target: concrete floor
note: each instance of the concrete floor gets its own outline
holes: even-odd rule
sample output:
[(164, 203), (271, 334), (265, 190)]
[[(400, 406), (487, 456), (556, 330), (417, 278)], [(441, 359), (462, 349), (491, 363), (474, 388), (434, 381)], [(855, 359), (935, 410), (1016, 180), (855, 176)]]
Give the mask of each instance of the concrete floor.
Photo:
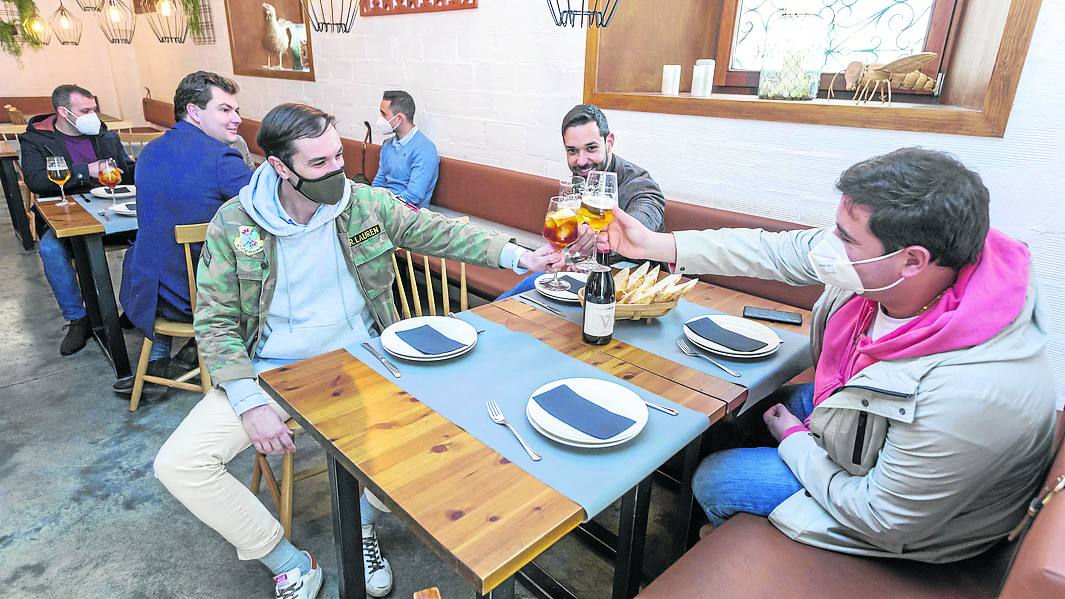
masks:
[[(93, 342), (75, 356), (63, 357), (58, 353), (64, 323), (44, 278), (39, 255), (18, 248), (5, 209), (0, 212), (0, 331), (0, 547), (0, 582), (4, 596), (92, 599), (191, 597), (232, 598), (272, 598), (272, 577), (260, 563), (238, 561), (232, 548), (184, 509), (154, 478), (151, 464), (159, 447), (200, 397), (196, 394), (171, 390), (148, 395), (134, 415), (109, 389), (115, 378), (99, 347)], [(472, 589), (395, 519), (387, 515), (379, 524), (381, 544), (397, 580), (390, 597), (407, 599), (424, 587), (438, 586), (446, 599), (473, 597)], [(328, 488), (323, 476), (296, 485), (293, 542), (318, 558), (327, 576), (320, 598), (337, 598)], [(604, 598), (610, 595), (612, 568), (578, 541), (569, 536), (536, 560), (583, 598)], [(664, 566), (671, 518), (659, 508), (671, 505), (672, 493), (656, 486), (647, 551), (648, 569), (658, 573)], [(298, 439), (297, 469), (322, 461), (322, 452), (304, 435)], [(248, 451), (229, 464), (233, 474), (243, 481), (250, 478), (252, 453)], [(117, 290), (123, 250), (107, 253)], [(134, 332), (127, 332), (126, 340), (134, 364), (142, 339)], [(598, 519), (616, 530), (616, 512), (609, 510)], [(517, 597), (533, 597), (518, 584)], [(259, 496), (273, 509), (265, 487)]]

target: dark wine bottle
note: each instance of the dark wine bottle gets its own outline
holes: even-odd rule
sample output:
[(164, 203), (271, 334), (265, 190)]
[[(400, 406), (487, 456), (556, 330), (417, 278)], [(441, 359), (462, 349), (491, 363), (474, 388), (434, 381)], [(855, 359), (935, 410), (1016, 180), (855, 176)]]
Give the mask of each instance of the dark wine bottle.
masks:
[[(585, 289), (585, 297), (582, 338), (585, 343), (596, 345), (604, 345), (610, 342), (613, 334), (616, 304), (614, 283), (609, 268), (605, 268), (601, 271), (593, 271), (589, 275)], [(606, 267), (608, 260), (608, 253), (597, 253), (597, 262)]]

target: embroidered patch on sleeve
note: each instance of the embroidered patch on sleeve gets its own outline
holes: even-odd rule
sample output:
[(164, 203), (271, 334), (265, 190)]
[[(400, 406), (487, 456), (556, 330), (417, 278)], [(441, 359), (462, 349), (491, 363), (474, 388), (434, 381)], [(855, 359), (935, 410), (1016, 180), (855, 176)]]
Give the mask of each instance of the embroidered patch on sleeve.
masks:
[(354, 236), (349, 239), (349, 246), (353, 247), (381, 233), (381, 229), (380, 225), (375, 225), (370, 227)]

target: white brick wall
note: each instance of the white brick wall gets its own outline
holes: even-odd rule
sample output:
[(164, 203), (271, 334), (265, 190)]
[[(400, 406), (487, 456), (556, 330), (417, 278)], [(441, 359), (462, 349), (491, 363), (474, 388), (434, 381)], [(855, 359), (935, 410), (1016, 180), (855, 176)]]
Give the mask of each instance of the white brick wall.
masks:
[[(649, 169), (671, 198), (816, 225), (829, 225), (837, 198), (832, 186), (840, 171), (856, 161), (903, 146), (918, 145), (950, 151), (981, 173), (992, 192), (992, 223), (1028, 243), (1035, 254), (1050, 315), (1050, 352), (1058, 371), (1059, 397), (1065, 397), (1065, 283), (1061, 275), (1065, 257), (1065, 225), (1060, 188), (1065, 180), (1065, 98), (1057, 87), (1065, 61), (1065, 38), (1053, 27), (1065, 21), (1065, 2), (1044, 2), (1007, 133), (1000, 139), (609, 111), (618, 153)], [(443, 155), (549, 176), (566, 174), (558, 126), (564, 111), (582, 100), (584, 32), (553, 27), (543, 3), (533, 0), (482, 0), (479, 10), (358, 19), (352, 35), (313, 35), (318, 82), (304, 83), (241, 77), (243, 114), (257, 119), (281, 101), (308, 101), (338, 115), (343, 135), (361, 138), (362, 121), (374, 119), (383, 88), (404, 88), (418, 101), (417, 123), (437, 144)], [(137, 35), (140, 77), (159, 99), (170, 96), (178, 80), (189, 71), (204, 67), (232, 74), (222, 1), (212, 0), (220, 42), (215, 46), (162, 47), (149, 36)]]

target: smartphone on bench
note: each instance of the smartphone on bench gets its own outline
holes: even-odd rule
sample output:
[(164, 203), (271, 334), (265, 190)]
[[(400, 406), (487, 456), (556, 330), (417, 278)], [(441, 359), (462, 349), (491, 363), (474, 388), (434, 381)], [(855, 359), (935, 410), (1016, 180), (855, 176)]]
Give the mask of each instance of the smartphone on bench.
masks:
[(802, 325), (802, 314), (798, 313), (750, 306), (745, 306), (743, 310), (743, 317), (793, 325)]

